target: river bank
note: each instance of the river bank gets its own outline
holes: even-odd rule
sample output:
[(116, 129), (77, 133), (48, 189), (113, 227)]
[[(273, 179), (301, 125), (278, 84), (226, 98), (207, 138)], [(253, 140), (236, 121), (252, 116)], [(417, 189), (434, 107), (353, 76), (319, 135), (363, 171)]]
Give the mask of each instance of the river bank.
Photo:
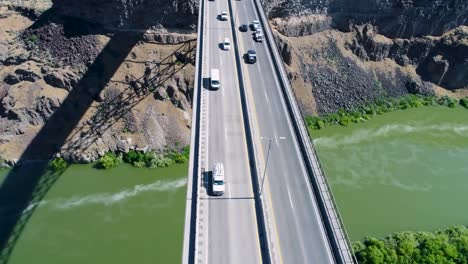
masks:
[(468, 109), (468, 97), (465, 97), (458, 100), (448, 96), (437, 97), (433, 96), (410, 95), (392, 98), (382, 98), (370, 104), (365, 104), (357, 107), (350, 111), (341, 110), (335, 113), (323, 115), (324, 116), (306, 116), (305, 119), (309, 130), (319, 130), (327, 126), (335, 125), (348, 126), (352, 123), (360, 123), (365, 122), (378, 115), (381, 115), (385, 113), (425, 106), (445, 106), (450, 108), (454, 108), (458, 106)]
[[(185, 203), (187, 164), (176, 164), (170, 167), (153, 169), (136, 168), (128, 164), (122, 164), (118, 167), (106, 170), (97, 170), (90, 164), (84, 165), (70, 165), (64, 172), (39, 204), (34, 213), (27, 223), (10, 257), (9, 264), (24, 263), (103, 263), (131, 263), (136, 261), (140, 263), (175, 263), (181, 260)], [(8, 173), (10, 170), (0, 170), (0, 184)]]

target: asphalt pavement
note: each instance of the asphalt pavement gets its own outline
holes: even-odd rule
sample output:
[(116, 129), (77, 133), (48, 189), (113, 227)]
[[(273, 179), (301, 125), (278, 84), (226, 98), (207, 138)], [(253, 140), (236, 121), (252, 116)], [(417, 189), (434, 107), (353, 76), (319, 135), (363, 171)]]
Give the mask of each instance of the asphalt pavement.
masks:
[[(257, 165), (263, 170), (267, 156), (268, 138), (271, 138), (271, 147), (266, 175), (264, 199), (269, 199), (272, 205), (275, 224), (275, 235), (279, 241), (280, 259), (282, 263), (334, 263), (332, 252), (319, 213), (317, 203), (310, 184), (290, 118), (273, 64), (273, 60), (265, 43), (258, 43), (253, 40), (252, 32), (249, 27), (249, 32), (239, 32), (239, 49), (242, 54), (251, 48), (257, 52), (257, 63), (253, 64), (243, 63), (244, 81), (247, 91), (250, 96), (249, 103), (252, 110), (251, 117), (253, 121), (255, 140), (261, 150), (261, 164)], [(252, 0), (233, 1), (234, 20), (237, 28), (242, 24), (250, 24), (254, 20), (259, 20)]]
[[(248, 154), (245, 135), (234, 51), (233, 47), (227, 51), (221, 49), (220, 43), (227, 37), (233, 40), (229, 21), (221, 21), (217, 18), (222, 11), (228, 11), (228, 2), (225, 0), (205, 1), (205, 31), (203, 71), (202, 75), (205, 80), (201, 95), (207, 103), (205, 108), (208, 119), (207, 128), (206, 164), (201, 165), (210, 172), (215, 162), (223, 162), (225, 171), (226, 189), (224, 195), (217, 197), (210, 195), (209, 188), (205, 189), (206, 193), (200, 197), (200, 203), (205, 203), (204, 207), (207, 220), (202, 229), (207, 239), (207, 243), (203, 245), (205, 254), (202, 263), (262, 263), (250, 172)], [(209, 90), (208, 79), (212, 68), (219, 68), (221, 87), (217, 90)]]

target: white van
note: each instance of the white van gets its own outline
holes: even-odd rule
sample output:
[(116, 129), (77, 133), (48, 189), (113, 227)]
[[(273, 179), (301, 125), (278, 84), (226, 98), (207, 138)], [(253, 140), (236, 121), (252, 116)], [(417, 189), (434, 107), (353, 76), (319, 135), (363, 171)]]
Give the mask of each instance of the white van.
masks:
[(211, 69), (211, 74), (210, 79), (211, 77), (210, 84), (211, 88), (218, 89), (220, 87), (220, 83), (219, 70), (217, 69)]
[(225, 38), (222, 44), (223, 44), (223, 49), (225, 50), (229, 50), (231, 46), (231, 43), (229, 38)]
[(220, 195), (224, 194), (225, 190), (225, 182), (224, 171), (224, 167), (222, 163), (215, 162), (213, 167), (212, 176), (212, 194), (215, 195)]

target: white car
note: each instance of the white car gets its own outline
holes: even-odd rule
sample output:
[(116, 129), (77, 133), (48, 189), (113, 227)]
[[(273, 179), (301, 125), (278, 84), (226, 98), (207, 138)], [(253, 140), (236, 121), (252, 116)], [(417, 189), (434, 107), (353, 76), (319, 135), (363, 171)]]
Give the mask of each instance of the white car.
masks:
[(257, 42), (262, 42), (263, 40), (263, 34), (261, 30), (257, 30), (254, 34), (254, 40)]
[(215, 195), (220, 195), (224, 194), (225, 190), (225, 186), (224, 167), (222, 163), (215, 162), (212, 173), (212, 194)]
[(225, 50), (229, 50), (231, 46), (231, 43), (229, 38), (225, 38), (222, 44), (223, 45), (223, 49)]
[(225, 21), (229, 19), (229, 17), (227, 13), (227, 11), (222, 11), (222, 13), (220, 15), (220, 20)]
[(260, 29), (260, 22), (258, 20), (254, 20), (251, 25), (251, 27), (252, 31), (256, 31)]

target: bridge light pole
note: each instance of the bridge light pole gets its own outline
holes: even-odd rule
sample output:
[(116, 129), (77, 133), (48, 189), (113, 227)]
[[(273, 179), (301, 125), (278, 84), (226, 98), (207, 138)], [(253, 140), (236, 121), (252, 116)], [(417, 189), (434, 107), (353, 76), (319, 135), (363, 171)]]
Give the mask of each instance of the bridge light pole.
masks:
[(265, 178), (266, 178), (266, 171), (268, 164), (270, 152), (271, 147), (271, 143), (272, 139), (267, 137), (261, 137), (261, 139), (268, 139), (269, 143), (268, 147), (267, 156), (266, 160), (263, 174), (261, 187), (259, 193), (260, 197), (261, 196), (263, 191)]

